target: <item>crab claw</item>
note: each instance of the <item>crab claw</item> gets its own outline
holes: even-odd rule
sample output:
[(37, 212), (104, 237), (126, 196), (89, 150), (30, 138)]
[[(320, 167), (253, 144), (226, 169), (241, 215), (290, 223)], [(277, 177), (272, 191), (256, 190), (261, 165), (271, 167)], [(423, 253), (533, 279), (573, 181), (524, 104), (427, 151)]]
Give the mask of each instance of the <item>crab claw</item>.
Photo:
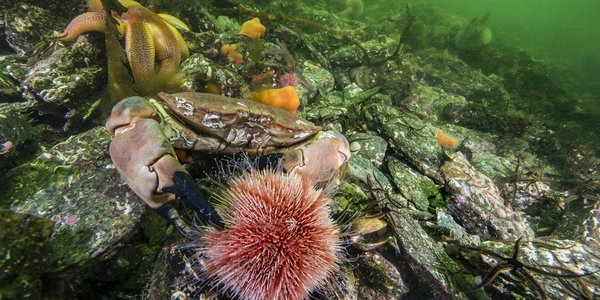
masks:
[(314, 139), (288, 152), (283, 155), (282, 164), (284, 170), (290, 173), (294, 172), (301, 176), (305, 182), (312, 184), (312, 185), (328, 181), (336, 176), (338, 169), (349, 159), (351, 154), (348, 141), (342, 134), (334, 131), (322, 131)]
[(162, 213), (166, 218), (175, 223), (169, 203), (178, 196), (189, 206), (193, 209), (202, 221), (217, 227), (223, 227), (223, 221), (214, 208), (200, 191), (193, 180), (178, 161), (174, 150), (163, 133), (160, 125), (161, 119), (155, 108), (142, 97), (130, 97), (123, 100), (114, 106), (106, 126), (113, 137), (109, 151), (114, 164), (122, 177), (134, 192), (151, 207)]

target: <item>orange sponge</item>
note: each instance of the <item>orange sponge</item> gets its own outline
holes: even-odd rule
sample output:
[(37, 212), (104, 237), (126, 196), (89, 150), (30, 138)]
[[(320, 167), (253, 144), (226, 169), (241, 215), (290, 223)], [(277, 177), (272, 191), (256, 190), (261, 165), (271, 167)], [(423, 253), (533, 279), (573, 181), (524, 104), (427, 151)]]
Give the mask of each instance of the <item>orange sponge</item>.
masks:
[(263, 36), (266, 30), (265, 26), (262, 25), (259, 18), (254, 18), (250, 20), (243, 23), (241, 27), (239, 35), (243, 35), (252, 38), (259, 38)]
[(232, 44), (230, 45), (223, 45), (220, 50), (220, 54), (227, 56), (228, 59), (230, 63), (240, 64), (243, 60), (243, 55), (242, 53), (238, 51), (238, 45)]
[(296, 91), (293, 86), (288, 86), (283, 88), (275, 89), (266, 89), (252, 94), (251, 97), (253, 100), (273, 106), (278, 108), (283, 109), (295, 114), (300, 104), (300, 100), (299, 99)]

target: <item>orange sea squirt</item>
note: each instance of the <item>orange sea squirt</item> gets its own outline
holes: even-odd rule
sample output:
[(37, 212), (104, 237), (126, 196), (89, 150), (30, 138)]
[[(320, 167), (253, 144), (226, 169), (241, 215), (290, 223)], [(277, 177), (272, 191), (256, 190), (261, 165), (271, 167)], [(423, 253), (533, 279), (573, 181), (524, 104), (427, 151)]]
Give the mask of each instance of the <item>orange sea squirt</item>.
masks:
[(227, 56), (228, 59), (230, 63), (241, 64), (243, 61), (243, 55), (242, 53), (238, 51), (238, 45), (232, 44), (228, 45), (223, 45), (220, 50), (220, 54)]
[(243, 35), (252, 38), (259, 38), (263, 36), (266, 30), (266, 26), (262, 25), (259, 18), (254, 18), (250, 20), (243, 23), (241, 27), (239, 35)]
[(442, 147), (444, 148), (451, 149), (456, 149), (459, 145), (460, 144), (458, 139), (450, 135), (443, 132), (443, 130), (438, 128), (436, 136), (438, 144)]
[(252, 94), (251, 97), (253, 100), (279, 108), (283, 109), (295, 114), (300, 104), (300, 101), (297, 94), (296, 89), (292, 86), (282, 87), (284, 88), (274, 89), (266, 89)]

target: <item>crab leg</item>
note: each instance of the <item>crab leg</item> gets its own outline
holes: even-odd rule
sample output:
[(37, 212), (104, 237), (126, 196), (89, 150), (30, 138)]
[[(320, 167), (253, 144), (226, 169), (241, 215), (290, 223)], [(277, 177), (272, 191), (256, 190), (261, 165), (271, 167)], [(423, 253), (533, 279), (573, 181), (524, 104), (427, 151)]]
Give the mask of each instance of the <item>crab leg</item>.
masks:
[(177, 160), (174, 150), (163, 133), (160, 124), (161, 119), (154, 107), (141, 97), (130, 97), (123, 100), (114, 106), (106, 126), (113, 137), (109, 151), (114, 164), (121, 175), (135, 193), (151, 207), (159, 212), (173, 223), (178, 223), (172, 218), (171, 203), (178, 196), (190, 207), (194, 210), (203, 222), (219, 227), (223, 227), (223, 221), (214, 208), (200, 191), (194, 181)]

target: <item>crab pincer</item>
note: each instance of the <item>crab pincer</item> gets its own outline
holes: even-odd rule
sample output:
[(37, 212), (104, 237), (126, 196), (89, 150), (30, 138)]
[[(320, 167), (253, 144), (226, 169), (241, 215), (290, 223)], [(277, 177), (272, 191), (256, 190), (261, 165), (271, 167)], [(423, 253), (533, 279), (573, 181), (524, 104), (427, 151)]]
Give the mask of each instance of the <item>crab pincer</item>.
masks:
[(176, 213), (171, 206), (177, 195), (194, 211), (203, 222), (218, 227), (223, 227), (223, 221), (206, 197), (200, 191), (194, 181), (178, 161), (174, 150), (164, 134), (160, 125), (161, 119), (156, 109), (143, 98), (135, 96), (124, 99), (114, 106), (106, 126), (109, 131), (113, 136), (109, 151), (114, 164), (123, 178), (135, 193), (152, 208), (157, 210), (164, 217), (173, 223), (177, 223)]

